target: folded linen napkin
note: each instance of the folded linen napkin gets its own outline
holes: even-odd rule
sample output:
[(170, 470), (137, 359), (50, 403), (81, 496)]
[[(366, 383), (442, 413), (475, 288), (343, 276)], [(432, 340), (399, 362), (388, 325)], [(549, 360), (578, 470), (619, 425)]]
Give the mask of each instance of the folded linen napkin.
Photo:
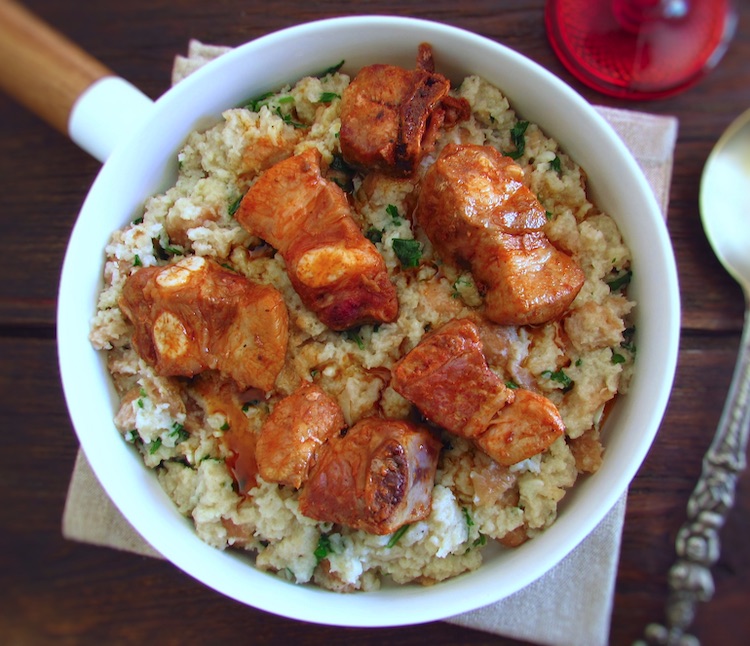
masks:
[[(447, 619), (451, 623), (548, 646), (596, 646), (608, 644), (614, 589), (626, 503), (625, 493), (605, 518), (580, 545), (548, 573), (518, 592), (496, 603)], [(83, 453), (79, 450), (72, 475), (63, 518), (63, 535), (70, 539), (156, 557), (161, 556), (137, 534), (109, 499), (99, 484)], [(676, 118), (602, 107), (596, 108), (618, 133), (636, 157), (653, 189), (664, 215), (667, 209), (678, 123)], [(228, 51), (227, 47), (206, 45), (196, 40), (191, 40), (187, 56), (176, 56), (171, 83), (177, 83), (207, 62)]]

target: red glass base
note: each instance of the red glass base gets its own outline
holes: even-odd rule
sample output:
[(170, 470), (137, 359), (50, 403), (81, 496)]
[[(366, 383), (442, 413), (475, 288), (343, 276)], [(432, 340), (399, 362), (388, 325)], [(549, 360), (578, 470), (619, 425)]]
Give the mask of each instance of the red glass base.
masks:
[[(631, 99), (652, 99), (668, 96), (690, 87), (715, 65), (724, 53), (735, 30), (736, 16), (730, 0), (686, 0), (669, 3), (644, 0), (548, 0), (546, 8), (546, 28), (552, 47), (566, 68), (583, 83), (607, 95)], [(673, 16), (648, 18), (643, 5), (661, 5), (663, 12), (671, 5)]]

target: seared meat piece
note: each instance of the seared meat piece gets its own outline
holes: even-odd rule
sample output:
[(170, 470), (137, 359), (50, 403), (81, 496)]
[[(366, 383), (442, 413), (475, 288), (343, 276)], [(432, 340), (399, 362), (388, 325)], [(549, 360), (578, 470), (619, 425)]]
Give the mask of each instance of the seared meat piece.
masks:
[(543, 231), (547, 214), (534, 195), (523, 183), (523, 170), (511, 159), (489, 146), (450, 144), (444, 148), (434, 165), (426, 172), (414, 217), (441, 255), (457, 265), (470, 267), (480, 290), (485, 292), (486, 316), (494, 322), (513, 325), (540, 324), (560, 316), (569, 306), (584, 284), (584, 273), (571, 257), (553, 245)]
[(337, 402), (315, 384), (305, 382), (299, 389), (279, 402), (262, 426), (256, 449), (256, 456), (261, 477), (265, 480), (298, 488), (304, 483), (324, 443), (345, 427), (343, 414)]
[(258, 284), (205, 258), (194, 256), (170, 266), (141, 268), (127, 279), (118, 305), (134, 326), (132, 344), (137, 353), (162, 376), (193, 376), (205, 370), (214, 369), (234, 379), (241, 389), (256, 387), (266, 391), (272, 388), (285, 360), (288, 336), (288, 313), (281, 294), (273, 287)]
[(258, 464), (256, 458), (257, 435), (251, 425), (243, 407), (250, 398), (257, 397), (259, 393), (256, 389), (240, 390), (233, 380), (221, 377), (217, 372), (210, 371), (199, 374), (192, 382), (190, 392), (206, 417), (219, 415), (225, 418), (226, 429), (220, 438), (230, 453), (226, 462), (241, 494), (246, 494), (257, 485)]
[(390, 534), (405, 524), (426, 518), (431, 510), (432, 491), (441, 443), (428, 430), (405, 421), (367, 418), (352, 426), (345, 435), (331, 438), (322, 452), (299, 496), (300, 510), (304, 515), (317, 520), (336, 523), (378, 535)]
[(469, 438), (473, 438), (485, 432), (494, 415), (514, 398), (514, 391), (506, 387), (502, 380), (490, 370), (482, 351), (482, 346), (476, 325), (470, 319), (454, 319), (429, 334), (412, 350), (398, 362), (392, 373), (391, 386), (404, 397), (414, 403), (427, 419), (453, 433)]
[(311, 148), (300, 154), (280, 162), (264, 173), (245, 195), (235, 216), (242, 226), (277, 249), (284, 258), (292, 285), (306, 306), (316, 313), (322, 322), (332, 329), (341, 330), (366, 323), (382, 323), (394, 321), (398, 314), (397, 294), (388, 276), (384, 260), (372, 243), (366, 239), (352, 217), (345, 193), (335, 184), (321, 177), (321, 156), (317, 149)]
[(565, 430), (563, 421), (555, 405), (546, 397), (525, 389), (517, 389), (512, 403), (499, 411), (491, 421), (485, 433), (473, 438), (476, 445), (501, 465), (508, 466), (529, 458), (547, 449), (557, 438), (562, 436)]
[(428, 335), (395, 366), (391, 384), (395, 390), (415, 405), (426, 418), (455, 434), (468, 439), (501, 465), (511, 465), (540, 453), (564, 433), (564, 424), (554, 404), (545, 397), (523, 389), (510, 390), (489, 367), (484, 356), (477, 326), (469, 318), (451, 321)]
[(392, 65), (377, 64), (361, 68), (342, 95), (340, 142), (343, 156), (350, 165), (368, 170), (379, 170), (396, 176), (407, 176), (413, 173), (425, 153), (432, 149), (442, 127), (450, 128), (470, 115), (470, 107), (467, 101), (449, 96), (450, 80), (435, 71), (430, 45), (422, 44), (419, 49), (416, 69), (408, 70)]

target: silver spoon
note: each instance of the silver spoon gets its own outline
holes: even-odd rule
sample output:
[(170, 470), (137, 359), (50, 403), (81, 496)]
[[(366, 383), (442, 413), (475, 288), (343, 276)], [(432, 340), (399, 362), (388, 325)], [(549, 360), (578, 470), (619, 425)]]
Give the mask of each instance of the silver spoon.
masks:
[(645, 631), (646, 643), (686, 646), (698, 644), (698, 640), (687, 631), (694, 618), (698, 602), (708, 602), (714, 594), (714, 584), (710, 569), (720, 557), (719, 531), (734, 503), (737, 478), (746, 465), (746, 450), (750, 425), (750, 109), (733, 122), (719, 140), (707, 160), (701, 180), (700, 207), (704, 230), (719, 260), (742, 288), (745, 299), (744, 327), (733, 377), (716, 433), (704, 458), (701, 475), (687, 505), (687, 519), (679, 531), (676, 540), (677, 559), (668, 574), (670, 591), (664, 624), (650, 624)]

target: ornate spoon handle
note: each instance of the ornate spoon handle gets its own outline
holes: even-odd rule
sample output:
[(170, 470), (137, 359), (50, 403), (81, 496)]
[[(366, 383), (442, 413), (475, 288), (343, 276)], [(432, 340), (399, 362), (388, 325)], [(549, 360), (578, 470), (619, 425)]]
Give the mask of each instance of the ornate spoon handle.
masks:
[(750, 303), (746, 300), (745, 322), (737, 360), (726, 402), (713, 440), (703, 460), (701, 475), (687, 504), (687, 519), (680, 529), (676, 539), (677, 559), (667, 575), (671, 593), (667, 602), (665, 624), (648, 624), (645, 633), (645, 640), (636, 643), (675, 646), (696, 646), (698, 639), (686, 632), (694, 618), (697, 604), (711, 600), (714, 592), (714, 583), (710, 570), (720, 556), (719, 532), (734, 504), (737, 477), (746, 465), (746, 451), (750, 426)]

